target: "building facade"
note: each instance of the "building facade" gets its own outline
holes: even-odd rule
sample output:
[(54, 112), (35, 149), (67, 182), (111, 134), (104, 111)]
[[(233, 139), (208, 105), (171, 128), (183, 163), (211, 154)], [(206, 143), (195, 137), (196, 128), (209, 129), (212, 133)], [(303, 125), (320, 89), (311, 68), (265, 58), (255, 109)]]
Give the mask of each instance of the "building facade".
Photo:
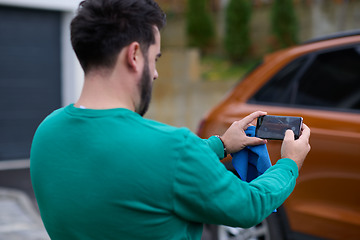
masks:
[(29, 153), (32, 137), (38, 125), (49, 113), (58, 108), (74, 101), (80, 93), (83, 79), (82, 72), (71, 46), (69, 24), (77, 8), (79, 1), (73, 0), (0, 0), (0, 133), (0, 169), (23, 167), (29, 166)]

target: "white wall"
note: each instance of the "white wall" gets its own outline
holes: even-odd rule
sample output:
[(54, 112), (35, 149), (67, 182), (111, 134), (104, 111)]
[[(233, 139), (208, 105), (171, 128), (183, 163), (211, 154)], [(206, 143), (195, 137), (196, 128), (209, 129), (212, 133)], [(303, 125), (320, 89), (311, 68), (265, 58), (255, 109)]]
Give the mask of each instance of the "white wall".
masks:
[(62, 60), (62, 105), (67, 105), (76, 101), (76, 100), (80, 94), (83, 82), (83, 73), (79, 63), (72, 49), (70, 38), (70, 32), (69, 25), (80, 2), (80, 0), (0, 0), (0, 5), (38, 9), (49, 10), (54, 10), (62, 12), (61, 42), (62, 46), (62, 54), (61, 52)]
[(0, 4), (2, 5), (17, 6), (42, 9), (47, 9), (65, 11), (72, 11), (76, 10), (78, 4), (79, 4), (80, 0), (0, 0)]

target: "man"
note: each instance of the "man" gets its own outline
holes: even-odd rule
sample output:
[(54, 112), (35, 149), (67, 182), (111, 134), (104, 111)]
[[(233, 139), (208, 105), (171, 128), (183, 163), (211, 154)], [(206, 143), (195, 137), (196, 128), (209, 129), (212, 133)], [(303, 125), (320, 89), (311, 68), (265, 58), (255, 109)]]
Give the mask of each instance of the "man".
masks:
[(88, 0), (82, 2), (76, 16), (71, 23), (71, 38), (74, 50), (85, 72), (84, 86), (80, 97), (76, 103), (56, 111), (46, 118), (35, 133), (31, 153), (31, 177), (43, 222), (52, 240), (95, 239), (201, 239), (202, 223), (223, 224), (233, 226), (249, 227), (263, 220), (288, 197), (295, 185), (298, 172), (310, 148), (308, 141), (310, 132), (305, 125), (300, 139), (295, 141), (292, 131), (287, 131), (282, 147), (282, 158), (264, 174), (250, 183), (243, 182), (225, 168), (219, 160), (224, 157), (224, 145), (229, 153), (238, 152), (246, 146), (264, 144), (264, 140), (245, 136), (244, 130), (258, 117), (267, 113), (256, 112), (233, 124), (221, 138), (213, 136), (202, 140), (185, 128), (177, 128), (143, 118), (150, 101), (153, 81), (158, 78), (155, 61), (160, 57), (160, 30), (165, 24), (164, 14), (153, 0)]

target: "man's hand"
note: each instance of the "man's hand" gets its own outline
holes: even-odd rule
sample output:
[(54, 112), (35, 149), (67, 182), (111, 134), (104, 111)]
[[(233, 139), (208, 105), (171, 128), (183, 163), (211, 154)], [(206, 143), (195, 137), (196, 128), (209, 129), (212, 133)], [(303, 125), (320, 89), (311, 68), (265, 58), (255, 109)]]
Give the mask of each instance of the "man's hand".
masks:
[(300, 170), (307, 155), (311, 148), (309, 142), (310, 134), (310, 130), (304, 123), (303, 125), (302, 132), (299, 138), (300, 139), (294, 140), (294, 135), (293, 131), (289, 130), (286, 131), (283, 143), (282, 142), (281, 153), (281, 157), (284, 158), (289, 158), (293, 160), (297, 163), (298, 167), (299, 171)]
[(233, 153), (237, 152), (241, 150), (247, 146), (251, 146), (264, 144), (268, 141), (258, 138), (254, 137), (248, 137), (245, 132), (245, 131), (251, 124), (255, 119), (259, 117), (267, 114), (266, 112), (258, 111), (247, 116), (241, 120), (239, 121), (235, 121), (223, 135), (221, 138), (226, 148), (228, 153)]

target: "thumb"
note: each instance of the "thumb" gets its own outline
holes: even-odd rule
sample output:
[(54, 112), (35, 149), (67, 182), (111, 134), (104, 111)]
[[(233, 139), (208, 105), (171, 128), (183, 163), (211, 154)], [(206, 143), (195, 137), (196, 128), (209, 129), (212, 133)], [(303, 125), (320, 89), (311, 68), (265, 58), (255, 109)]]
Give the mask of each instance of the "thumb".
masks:
[(246, 145), (249, 146), (253, 146), (262, 145), (267, 143), (267, 140), (255, 137), (249, 137)]
[(294, 136), (294, 132), (292, 130), (288, 129), (287, 129), (285, 133), (284, 140), (294, 140), (295, 139)]

